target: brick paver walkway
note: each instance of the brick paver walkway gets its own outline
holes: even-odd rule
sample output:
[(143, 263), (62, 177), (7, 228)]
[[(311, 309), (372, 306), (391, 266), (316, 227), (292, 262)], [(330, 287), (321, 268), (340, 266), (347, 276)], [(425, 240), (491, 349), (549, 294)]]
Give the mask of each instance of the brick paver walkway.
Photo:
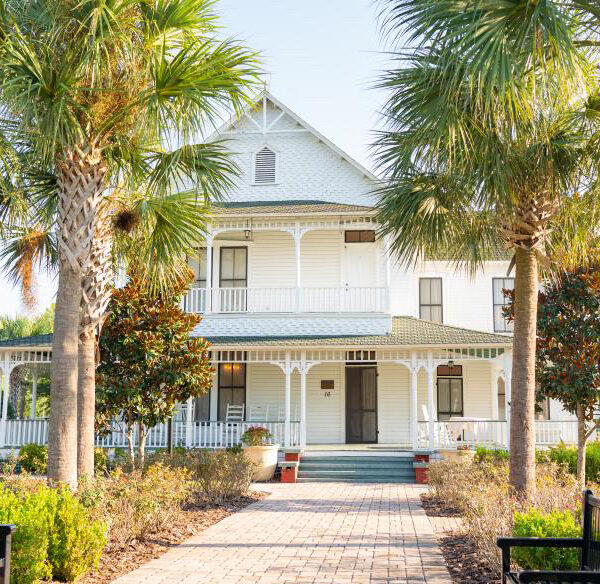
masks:
[(418, 502), (421, 488), (413, 485), (378, 484), (300, 483), (260, 485), (261, 489), (271, 491), (270, 496), (227, 518), (131, 573), (116, 580), (113, 584), (265, 584), (298, 583), (308, 584), (406, 583), (423, 583), (450, 584), (451, 580), (436, 542), (431, 524)]

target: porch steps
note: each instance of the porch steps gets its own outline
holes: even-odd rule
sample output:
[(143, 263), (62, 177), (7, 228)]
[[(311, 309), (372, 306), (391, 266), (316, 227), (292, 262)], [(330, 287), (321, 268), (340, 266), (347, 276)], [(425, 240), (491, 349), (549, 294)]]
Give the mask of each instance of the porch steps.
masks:
[(325, 456), (321, 455), (315, 456), (306, 455), (301, 458), (299, 467), (298, 482), (348, 482), (371, 483), (415, 483), (415, 476), (412, 457), (388, 456), (375, 455), (371, 456), (337, 456), (333, 455)]

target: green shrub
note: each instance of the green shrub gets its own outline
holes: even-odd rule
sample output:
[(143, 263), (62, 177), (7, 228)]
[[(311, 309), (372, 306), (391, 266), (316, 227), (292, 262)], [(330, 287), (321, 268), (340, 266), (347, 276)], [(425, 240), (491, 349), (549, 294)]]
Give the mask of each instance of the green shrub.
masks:
[[(547, 456), (549, 460), (559, 464), (565, 465), (571, 474), (576, 474), (577, 466), (577, 448), (573, 446), (568, 446), (562, 443), (550, 448), (547, 452)], [(595, 482), (600, 481), (600, 442), (593, 441), (588, 444), (586, 450), (586, 477), (588, 481)]]
[(508, 461), (510, 457), (508, 450), (496, 449), (491, 449), (479, 446), (476, 449), (475, 460), (478, 462), (486, 462), (495, 463), (499, 462)]
[(13, 535), (11, 562), (12, 581), (16, 584), (33, 584), (43, 580), (57, 579), (72, 582), (96, 566), (106, 542), (104, 523), (93, 519), (88, 511), (69, 490), (55, 490), (38, 481), (26, 480), (11, 482), (10, 487), (4, 486), (0, 492), (0, 523), (16, 523), (17, 529)]
[[(568, 511), (555, 511), (545, 514), (533, 509), (525, 513), (515, 513), (514, 520), (513, 535), (517, 537), (581, 537), (581, 528), (576, 522), (574, 515)], [(529, 548), (515, 547), (513, 551), (513, 558), (523, 569), (542, 570), (577, 570), (579, 565), (578, 552), (575, 548)]]
[(35, 443), (30, 443), (22, 446), (19, 453), (19, 461), (23, 470), (31, 473), (43, 475), (47, 473), (47, 469), (48, 451), (46, 446), (42, 446)]
[(48, 547), (48, 557), (52, 566), (52, 574), (53, 578), (60, 581), (73, 582), (98, 565), (104, 548), (107, 541), (105, 524), (98, 521), (90, 521), (87, 511), (81, 502), (67, 489), (63, 489), (57, 498), (54, 516), (54, 523)]

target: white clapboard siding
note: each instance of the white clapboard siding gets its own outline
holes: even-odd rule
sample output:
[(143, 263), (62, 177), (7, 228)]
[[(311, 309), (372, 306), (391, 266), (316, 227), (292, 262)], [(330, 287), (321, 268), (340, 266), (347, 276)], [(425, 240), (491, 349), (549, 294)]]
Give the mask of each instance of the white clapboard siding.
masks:
[(467, 417), (484, 418), (491, 418), (492, 414), (491, 405), (491, 371), (489, 362), (481, 361), (483, 362), (474, 362), (463, 365), (463, 373), (464, 415)]
[(410, 442), (409, 419), (409, 373), (407, 368), (400, 365), (387, 363), (378, 365), (378, 399), (377, 403), (378, 411), (378, 427), (379, 433), (378, 438), (380, 443), (387, 443), (404, 444)]
[(289, 234), (284, 232), (272, 232), (256, 232), (253, 236), (253, 242), (248, 251), (248, 285), (252, 288), (284, 288), (295, 287), (296, 283), (295, 270), (295, 246), (293, 237)]
[(340, 266), (341, 256), (340, 258), (342, 236), (338, 230), (320, 230), (306, 233), (302, 239), (301, 256), (301, 272), (302, 286), (307, 288), (330, 287), (339, 287), (341, 281)]

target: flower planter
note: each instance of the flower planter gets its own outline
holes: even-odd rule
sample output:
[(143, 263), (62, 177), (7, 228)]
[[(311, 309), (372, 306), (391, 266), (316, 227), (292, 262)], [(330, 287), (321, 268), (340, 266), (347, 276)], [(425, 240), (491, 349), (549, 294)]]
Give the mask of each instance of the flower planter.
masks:
[(244, 452), (245, 456), (255, 463), (256, 467), (253, 477), (253, 481), (266, 481), (272, 479), (276, 469), (278, 455), (279, 445), (273, 445), (244, 446)]
[(440, 449), (439, 452), (443, 460), (458, 461), (465, 461), (472, 460), (476, 454), (475, 450), (470, 450), (444, 449)]

